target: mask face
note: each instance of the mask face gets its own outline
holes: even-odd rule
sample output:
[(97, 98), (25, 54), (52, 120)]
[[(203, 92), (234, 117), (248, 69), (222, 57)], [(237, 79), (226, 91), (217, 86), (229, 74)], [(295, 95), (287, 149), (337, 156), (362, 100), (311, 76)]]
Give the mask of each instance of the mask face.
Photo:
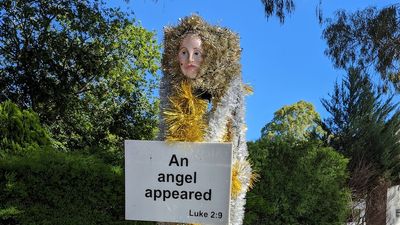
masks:
[(180, 65), (181, 70), (184, 76), (191, 79), (195, 79), (198, 74), (201, 64), (203, 60), (203, 51), (201, 45), (202, 45), (202, 41), (201, 40), (198, 36), (194, 35), (188, 35), (183, 39), (181, 43), (180, 48), (178, 55), (178, 58)]

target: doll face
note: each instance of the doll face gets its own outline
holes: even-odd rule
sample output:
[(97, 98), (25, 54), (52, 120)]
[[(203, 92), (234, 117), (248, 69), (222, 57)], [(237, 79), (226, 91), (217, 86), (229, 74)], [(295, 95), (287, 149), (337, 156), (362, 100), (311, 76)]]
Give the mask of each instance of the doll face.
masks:
[(183, 39), (181, 43), (180, 48), (178, 55), (178, 58), (180, 65), (181, 70), (184, 76), (191, 79), (195, 79), (199, 71), (201, 64), (203, 60), (203, 53), (202, 46), (201, 48), (202, 42), (201, 40), (198, 36), (194, 35), (188, 35)]

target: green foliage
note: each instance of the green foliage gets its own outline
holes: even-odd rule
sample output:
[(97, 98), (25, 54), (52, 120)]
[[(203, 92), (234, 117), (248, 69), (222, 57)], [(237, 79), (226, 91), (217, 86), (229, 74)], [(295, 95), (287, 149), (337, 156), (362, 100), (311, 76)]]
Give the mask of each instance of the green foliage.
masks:
[(343, 10), (338, 12), (335, 19), (328, 21), (327, 26), (324, 31), (323, 35), (327, 42), (328, 46), (326, 53), (333, 61), (336, 67), (348, 69), (356, 65), (361, 68), (366, 69), (373, 66), (374, 70), (380, 74), (384, 82), (383, 91), (392, 85), (398, 92), (400, 89), (400, 69), (399, 64), (400, 56), (399, 52), (400, 44), (398, 41), (400, 37), (399, 14), (400, 4), (395, 4), (379, 10), (373, 7), (371, 7), (351, 13), (349, 13)]
[(310, 103), (304, 101), (300, 101), (296, 103), (288, 106), (283, 107), (274, 113), (274, 117), (273, 120), (264, 126), (261, 131), (262, 138), (267, 138), (272, 139), (277, 137), (284, 138), (293, 138), (299, 140), (307, 140), (312, 137), (319, 136), (323, 136), (324, 132), (319, 124), (320, 118), (319, 114), (315, 110), (314, 106)]
[[(331, 116), (325, 120), (326, 128), (330, 134), (329, 144), (342, 154), (351, 159), (349, 166), (351, 174), (358, 169), (360, 165), (367, 165), (374, 174), (367, 174), (373, 179), (382, 176), (392, 181), (397, 182), (399, 178), (400, 164), (398, 157), (400, 154), (400, 145), (398, 145), (400, 125), (400, 112), (397, 104), (392, 104), (392, 97), (385, 97), (375, 92), (370, 80), (357, 69), (350, 69), (349, 73), (341, 85), (336, 84), (330, 99), (324, 99), (322, 103)], [(371, 180), (366, 183), (373, 183)]]
[(274, 13), (276, 17), (278, 17), (281, 23), (284, 23), (286, 15), (287, 14), (291, 14), (295, 9), (295, 5), (293, 0), (261, 0), (261, 1), (264, 6), (264, 10), (266, 17), (271, 17)]
[(98, 154), (109, 162), (121, 164), (123, 139), (152, 139), (156, 131), (157, 111), (157, 103), (152, 94), (158, 79), (156, 75), (160, 57), (159, 46), (155, 39), (155, 34), (146, 30), (119, 10), (105, 7), (105, 3), (100, 0), (89, 1), (85, 0), (60, 0), (38, 1), (6, 0), (0, 2), (0, 75), (0, 102), (10, 99), (22, 108), (29, 108), (38, 113), (41, 121), (48, 126), (60, 149), (78, 151)]
[(20, 110), (16, 105), (9, 101), (7, 101), (0, 104), (0, 158), (8, 154), (22, 154), (25, 152), (33, 151), (39, 148), (47, 149), (51, 147), (51, 141), (49, 133), (41, 126), (37, 114), (30, 110)]
[(332, 148), (326, 147), (322, 147), (319, 143), (311, 141), (305, 142), (299, 142), (298, 140), (278, 139), (273, 141), (263, 138), (255, 142), (248, 143), (250, 158), (254, 165), (255, 170), (260, 174), (261, 178), (253, 190), (248, 193), (246, 207), (245, 224), (251, 225), (255, 224), (272, 225), (292, 225), (296, 224), (319, 225), (340, 225), (345, 223), (350, 196), (349, 191), (345, 186), (347, 177), (346, 167), (348, 162), (342, 155), (336, 152)]
[(37, 151), (23, 156), (8, 156), (0, 159), (0, 224), (33, 224), (37, 225), (46, 224), (72, 225), (123, 224), (153, 224), (151, 223), (139, 223), (124, 221), (124, 178), (121, 168), (109, 166), (93, 157), (88, 157), (70, 153), (64, 153), (53, 151)]

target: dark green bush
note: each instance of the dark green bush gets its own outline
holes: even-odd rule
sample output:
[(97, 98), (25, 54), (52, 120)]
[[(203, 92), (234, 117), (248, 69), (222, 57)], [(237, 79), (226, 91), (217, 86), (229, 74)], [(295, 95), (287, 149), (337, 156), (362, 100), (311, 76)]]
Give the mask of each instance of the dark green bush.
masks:
[(65, 225), (130, 224), (150, 224), (128, 221), (124, 221), (124, 177), (121, 169), (107, 165), (93, 157), (88, 157), (74, 154), (51, 151), (36, 151), (22, 156), (8, 155), (0, 159), (0, 224)]
[(261, 176), (260, 181), (256, 183), (255, 188), (248, 193), (247, 198), (245, 221), (246, 225), (262, 224), (265, 225), (340, 225), (345, 224), (350, 196), (346, 184), (346, 180), (347, 176), (346, 167), (348, 160), (331, 148), (322, 146), (317, 142), (300, 142), (276, 139), (274, 142), (267, 139), (262, 139), (255, 142), (249, 142), (249, 148), (250, 156), (255, 168)]
[(6, 154), (22, 154), (37, 149), (45, 149), (51, 147), (51, 141), (49, 133), (41, 126), (38, 115), (31, 110), (20, 110), (13, 102), (7, 101), (0, 104), (0, 158)]

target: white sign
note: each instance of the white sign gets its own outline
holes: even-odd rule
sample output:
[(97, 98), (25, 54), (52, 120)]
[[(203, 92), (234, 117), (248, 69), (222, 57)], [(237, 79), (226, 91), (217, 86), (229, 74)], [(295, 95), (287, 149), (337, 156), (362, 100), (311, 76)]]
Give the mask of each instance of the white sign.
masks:
[(229, 224), (229, 212), (231, 173), (232, 147), (230, 143), (169, 143), (157, 141), (138, 141), (126, 140), (125, 145), (125, 218), (129, 220), (155, 221), (166, 222), (193, 223), (224, 225)]

